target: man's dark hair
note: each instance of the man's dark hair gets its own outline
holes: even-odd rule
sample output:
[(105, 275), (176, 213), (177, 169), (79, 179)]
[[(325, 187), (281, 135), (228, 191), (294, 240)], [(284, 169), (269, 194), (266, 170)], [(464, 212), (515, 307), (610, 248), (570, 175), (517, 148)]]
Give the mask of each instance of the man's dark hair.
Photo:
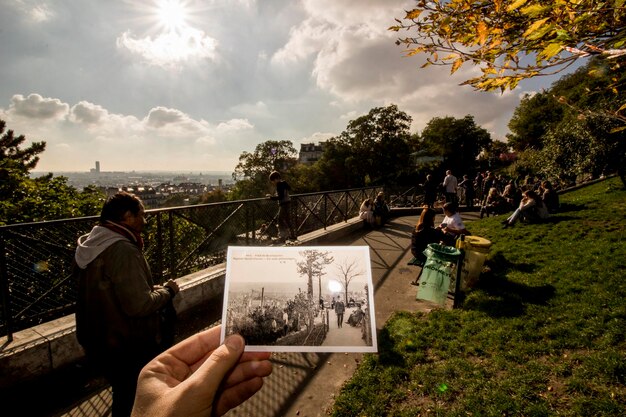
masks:
[(130, 211), (133, 215), (137, 215), (143, 205), (141, 199), (135, 195), (127, 192), (122, 191), (117, 193), (109, 198), (107, 200), (103, 205), (100, 217), (100, 222), (103, 223), (107, 221), (119, 222), (123, 220), (125, 212)]
[(281, 179), (281, 176), (279, 172), (277, 171), (272, 171), (269, 177), (270, 182), (271, 181), (273, 181), (277, 179)]

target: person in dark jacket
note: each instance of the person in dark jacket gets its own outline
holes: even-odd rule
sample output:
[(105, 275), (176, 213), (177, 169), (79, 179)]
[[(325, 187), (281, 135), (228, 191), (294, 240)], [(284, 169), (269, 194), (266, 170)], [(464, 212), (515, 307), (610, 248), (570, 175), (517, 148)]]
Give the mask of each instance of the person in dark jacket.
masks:
[(282, 243), (288, 240), (294, 241), (298, 239), (291, 222), (291, 216), (290, 197), (291, 187), (286, 181), (281, 178), (281, 173), (274, 171), (270, 174), (269, 179), (276, 187), (276, 194), (268, 197), (271, 199), (279, 202), (279, 206), (278, 219), (279, 239)]
[(173, 341), (173, 325), (167, 332), (163, 320), (165, 313), (175, 314), (171, 302), (180, 287), (171, 279), (162, 286), (154, 284), (150, 269), (142, 252), (143, 241), (140, 233), (145, 224), (144, 208), (140, 199), (133, 194), (120, 192), (108, 199), (103, 206), (99, 224), (92, 229), (90, 233), (79, 237), (74, 259), (74, 274), (78, 289), (76, 319), (76, 329), (77, 339), (84, 349), (89, 363), (102, 373), (111, 385), (113, 394), (112, 416), (117, 417), (130, 416), (135, 396), (138, 375), (144, 365), (171, 345)]
[(415, 264), (422, 266), (426, 263), (426, 257), (423, 253), (429, 243), (440, 243), (444, 238), (443, 230), (436, 228), (434, 223), (436, 214), (435, 210), (426, 206), (423, 209), (417, 224), (412, 233), (411, 242), (411, 252), (416, 260)]

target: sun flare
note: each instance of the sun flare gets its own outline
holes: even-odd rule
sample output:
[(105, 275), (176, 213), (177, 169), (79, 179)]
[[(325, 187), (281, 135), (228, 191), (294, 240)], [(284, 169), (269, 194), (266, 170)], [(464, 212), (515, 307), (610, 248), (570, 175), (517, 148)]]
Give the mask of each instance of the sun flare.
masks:
[(166, 29), (171, 31), (183, 28), (187, 26), (188, 11), (186, 6), (179, 0), (160, 0), (158, 4), (157, 14), (159, 21)]

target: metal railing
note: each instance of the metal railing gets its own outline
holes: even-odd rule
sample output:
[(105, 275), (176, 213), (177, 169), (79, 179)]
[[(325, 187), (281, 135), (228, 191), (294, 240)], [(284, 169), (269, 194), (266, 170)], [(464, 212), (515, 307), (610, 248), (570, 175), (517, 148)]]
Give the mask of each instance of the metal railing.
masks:
[[(75, 308), (76, 288), (72, 278), (72, 268), (77, 239), (97, 224), (98, 216), (5, 226), (0, 226), (0, 336), (8, 335), (10, 341), (13, 333), (73, 313)], [(276, 233), (277, 203), (268, 199), (253, 199), (164, 209), (147, 210), (146, 215), (147, 224), (143, 234), (145, 243), (144, 251), (156, 283), (161, 283), (170, 278), (176, 278), (224, 262), (228, 246), (266, 245), (272, 243), (272, 236)], [(291, 220), (298, 236), (342, 222), (357, 216), (361, 202), (367, 198), (374, 198), (383, 187), (365, 188), (292, 195)]]

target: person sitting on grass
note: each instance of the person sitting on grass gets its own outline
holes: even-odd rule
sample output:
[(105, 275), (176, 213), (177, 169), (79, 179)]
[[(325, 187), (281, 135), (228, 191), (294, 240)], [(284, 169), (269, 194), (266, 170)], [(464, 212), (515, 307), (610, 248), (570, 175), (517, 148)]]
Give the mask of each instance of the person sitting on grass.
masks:
[(508, 208), (507, 202), (503, 196), (501, 195), (496, 187), (491, 187), (490, 189), (484, 205), (481, 207), (480, 214), (480, 218), (486, 215), (488, 218), (490, 214), (500, 214), (506, 212)]
[(411, 242), (411, 252), (415, 259), (410, 264), (422, 266), (426, 263), (426, 257), (423, 253), (429, 243), (438, 243), (442, 241), (444, 237), (444, 233), (441, 229), (435, 228), (434, 222), (436, 214), (435, 210), (426, 206), (423, 209), (415, 228), (412, 233)]
[(542, 182), (542, 199), (547, 208), (549, 213), (553, 214), (557, 212), (559, 208), (560, 203), (559, 202), (559, 197), (556, 191), (553, 187), (550, 181), (547, 180)]
[(549, 213), (547, 208), (543, 201), (534, 190), (528, 190), (523, 193), (523, 197), (518, 208), (514, 211), (512, 215), (502, 222), (505, 229), (506, 228), (514, 225), (517, 220), (521, 218), (521, 220), (529, 223), (536, 222), (549, 218)]
[(471, 234), (466, 228), (462, 220), (460, 215), (457, 211), (457, 207), (456, 203), (449, 202), (449, 203), (444, 204), (443, 209), (445, 217), (438, 228), (444, 233), (444, 243), (449, 246), (454, 246), (456, 238), (462, 235), (469, 235)]

